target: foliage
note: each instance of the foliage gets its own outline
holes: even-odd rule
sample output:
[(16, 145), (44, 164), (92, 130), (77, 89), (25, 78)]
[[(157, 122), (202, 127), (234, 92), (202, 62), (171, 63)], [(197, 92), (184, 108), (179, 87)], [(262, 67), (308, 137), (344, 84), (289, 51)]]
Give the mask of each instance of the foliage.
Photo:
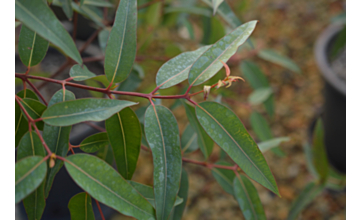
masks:
[[(250, 179), (280, 196), (275, 179), (262, 153), (271, 148), (276, 155), (284, 156), (278, 145), (289, 138), (273, 138), (266, 117), (255, 111), (251, 118), (251, 124), (257, 136), (262, 142), (259, 147), (236, 114), (218, 99), (198, 103), (195, 95), (204, 94), (205, 101), (216, 88), (223, 91), (242, 77), (232, 75), (226, 62), (249, 46), (252, 53), (266, 60), (283, 66), (300, 74), (300, 69), (289, 58), (269, 49), (257, 48), (249, 37), (255, 29), (258, 21), (250, 21), (242, 24), (226, 1), (206, 0), (195, 7), (185, 1), (176, 7), (171, 2), (163, 3), (155, 1), (137, 0), (106, 1), (83, 0), (79, 1), (63, 0), (46, 1), (40, 0), (15, 0), (16, 27), (22, 25), (17, 49), (22, 62), (27, 68), (26, 73), (16, 73), (15, 77), (23, 81), (23, 90), (15, 95), (15, 114), (17, 159), (15, 171), (16, 203), (23, 200), (29, 219), (40, 219), (55, 176), (63, 164), (71, 178), (85, 191), (74, 196), (68, 203), (72, 219), (86, 218), (94, 219), (91, 198), (108, 206), (125, 215), (140, 219), (181, 219), (186, 206), (189, 183), (187, 172), (182, 168), (183, 162), (196, 164), (210, 168), (215, 178), (227, 193), (235, 197), (246, 219), (264, 219), (265, 214), (256, 189)], [(172, 23), (170, 17), (177, 18), (177, 25), (186, 27), (190, 36), (194, 37), (193, 26), (185, 19), (191, 14), (204, 18), (204, 33), (210, 33), (209, 39), (202, 39), (211, 45), (201, 45), (195, 50), (181, 53), (163, 64), (156, 75), (156, 88), (144, 93), (136, 92), (144, 79), (144, 71), (135, 61), (140, 50), (150, 45), (153, 34), (138, 34), (143, 26), (155, 29)], [(251, 61), (243, 61), (240, 66), (244, 76), (255, 91), (248, 98), (252, 107), (263, 104), (270, 117), (275, 116), (274, 92), (259, 66)], [(30, 68), (41, 62), (47, 52), (49, 45), (68, 57), (64, 67), (71, 67), (68, 78), (63, 80), (34, 75)], [(141, 149), (152, 152), (154, 170), (152, 187), (132, 181)], [(97, 36), (104, 55), (98, 60), (104, 60), (104, 74), (97, 75), (89, 70), (80, 54)], [(69, 137), (73, 124), (105, 121), (105, 129), (99, 128), (101, 132), (88, 137), (78, 146), (69, 144)], [(75, 45), (78, 13), (88, 18), (97, 29), (80, 50)], [(56, 92), (48, 102), (33, 83), (36, 80), (62, 85), (62, 89)], [(51, 9), (48, 4), (61, 7), (67, 17), (73, 18), (74, 30), (71, 37)], [(180, 137), (178, 123), (171, 110), (183, 105), (190, 123)], [(232, 163), (221, 161), (214, 163), (208, 162), (213, 150), (214, 142), (232, 159)], [(78, 99), (66, 87), (89, 90), (94, 97)], [(183, 85), (185, 80), (189, 84), (180, 95), (162, 94), (176, 85)], [(195, 161), (182, 156), (196, 151), (201, 150), (206, 161)], [(212, 85), (202, 85), (220, 76), (216, 73), (225, 67), (226, 77)], [(173, 99), (177, 101), (170, 109), (161, 104), (161, 99)], [(327, 173), (327, 168), (317, 162), (317, 170)], [(150, 101), (148, 107), (137, 107), (142, 100)], [(84, 153), (74, 153), (73, 148), (80, 148)], [(323, 182), (328, 175), (321, 174)], [(233, 31), (225, 32), (228, 25)], [(222, 23), (217, 16), (227, 23)], [(198, 85), (204, 86), (199, 91)], [(124, 100), (127, 96), (132, 101)], [(223, 33), (215, 30), (222, 29)]]

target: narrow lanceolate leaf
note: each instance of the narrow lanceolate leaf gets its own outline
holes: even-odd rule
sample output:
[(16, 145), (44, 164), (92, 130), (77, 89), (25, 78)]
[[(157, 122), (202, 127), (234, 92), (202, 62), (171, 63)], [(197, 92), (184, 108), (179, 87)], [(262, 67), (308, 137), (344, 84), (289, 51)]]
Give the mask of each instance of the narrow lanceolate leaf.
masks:
[[(21, 110), (21, 109), (17, 102), (15, 100), (15, 147), (17, 147), (20, 141), (23, 136), (28, 130), (28, 123), (26, 117)], [(23, 90), (15, 94), (21, 98), (31, 98), (35, 100), (39, 100), (35, 93), (33, 91), (26, 89), (28, 90)]]
[[(223, 189), (228, 193), (232, 195), (234, 195), (233, 186), (233, 181), (235, 177), (235, 173), (231, 170), (221, 169), (217, 168), (213, 168), (211, 171), (213, 176)], [(234, 165), (224, 161), (220, 161), (216, 163), (218, 165), (230, 166)]]
[(287, 220), (295, 220), (299, 213), (304, 209), (321, 193), (324, 188), (324, 186), (322, 185), (318, 185), (312, 182), (307, 185), (296, 199), (292, 204), (289, 213)]
[(137, 18), (137, 1), (131, 0), (122, 0), (119, 5), (117, 10), (114, 24), (111, 31), (106, 49), (105, 56), (105, 73), (109, 81), (116, 83), (123, 81), (126, 79), (130, 72), (135, 59), (136, 53), (136, 40)]
[(34, 0), (30, 1), (26, 0), (15, 0), (15, 17), (19, 20), (29, 28), (45, 39), (57, 46), (67, 55), (81, 65), (82, 61), (80, 54), (77, 49), (74, 42), (69, 34), (46, 3), (42, 0)]
[(85, 192), (83, 192), (77, 194), (70, 199), (68, 206), (72, 220), (95, 220), (94, 211), (93, 213), (91, 197)]
[(84, 0), (84, 4), (87, 5), (89, 5), (101, 7), (114, 7), (112, 6), (114, 5), (109, 2), (105, 0)]
[(213, 14), (215, 15), (216, 12), (219, 6), (224, 0), (212, 0)]
[(178, 196), (183, 199), (183, 202), (179, 205), (174, 207), (174, 216), (172, 220), (181, 220), (184, 210), (186, 206), (188, 195), (189, 183), (188, 176), (187, 172), (183, 169), (181, 175), (180, 190), (179, 188)]
[[(44, 192), (45, 182), (43, 181), (37, 189), (29, 195), (23, 200), (24, 206), (29, 220), (34, 220), (41, 219), (45, 206), (45, 201)], [(17, 159), (18, 161), (28, 156), (38, 156), (45, 157), (45, 151), (40, 139), (34, 130), (33, 132), (27, 132), (21, 140), (17, 153)]]
[[(151, 205), (155, 208), (155, 200), (153, 187), (129, 180), (128, 181), (143, 197), (147, 200), (148, 200)], [(176, 199), (174, 207), (175, 206), (182, 204), (183, 200), (183, 199), (177, 196)]]
[[(68, 151), (69, 145), (69, 137), (71, 129), (71, 126), (63, 127), (57, 127), (45, 124), (43, 132), (43, 137), (47, 145), (51, 151), (60, 156), (65, 157)], [(55, 160), (55, 164), (52, 168), (48, 168), (46, 179), (45, 192), (45, 197), (48, 197), (53, 181), (55, 176), (64, 163), (60, 160)], [(64, 94), (62, 89), (57, 91), (50, 100), (48, 104), (49, 107), (57, 103), (70, 100), (75, 100), (75, 95), (71, 92), (66, 89)]]
[(300, 74), (301, 73), (301, 69), (298, 67), (296, 63), (295, 63), (290, 59), (289, 58), (282, 55), (277, 52), (270, 49), (262, 49), (258, 54), (259, 57), (270, 62), (272, 62), (279, 65), (289, 69), (296, 73)]
[(181, 153), (178, 127), (177, 122), (173, 114), (166, 107), (160, 106), (149, 106), (145, 114), (145, 131), (146, 137), (152, 151), (154, 167), (154, 189), (156, 213), (157, 219), (167, 219), (174, 205), (177, 193), (178, 193), (181, 174)]
[(167, 88), (182, 82), (183, 81), (188, 78), (188, 75), (191, 67), (194, 63), (211, 45), (205, 46), (193, 51), (181, 53), (181, 54), (171, 59), (161, 66), (156, 76), (156, 82), (157, 86), (162, 86), (159, 88), (163, 89)]
[(83, 140), (79, 146), (81, 150), (88, 153), (92, 153), (97, 151), (109, 145), (109, 141), (108, 136), (106, 132), (102, 132), (90, 136)]
[[(217, 11), (216, 12), (233, 28), (235, 28), (241, 25), (242, 23), (237, 17), (230, 7), (226, 1), (223, 1), (218, 7)], [(210, 0), (201, 0), (209, 6), (212, 7), (212, 1)]]
[(100, 121), (105, 120), (124, 108), (130, 106), (137, 104), (129, 101), (118, 100), (104, 99), (86, 98), (82, 99), (67, 101), (55, 104), (51, 106), (43, 113), (42, 117), (45, 123), (55, 126), (66, 126), (75, 124), (80, 122), (89, 121)]
[(60, 1), (62, 4), (62, 9), (67, 17), (68, 19), (72, 19), (73, 14), (73, 10), (71, 4), (72, 0), (60, 0)]
[(70, 77), (73, 77), (73, 80), (76, 81), (82, 81), (88, 79), (89, 79), (96, 76), (95, 74), (88, 70), (88, 69), (84, 64), (82, 68), (81, 65), (77, 64), (70, 69)]
[(91, 20), (97, 25), (101, 27), (105, 28), (105, 26), (102, 22), (102, 11), (98, 8), (93, 6), (87, 5), (80, 6), (74, 2), (71, 3), (72, 7), (75, 11), (79, 13), (85, 17)]
[(95, 199), (104, 204), (116, 210), (125, 215), (131, 216), (137, 219), (155, 219), (155, 212), (151, 204), (128, 183), (120, 174), (104, 161), (94, 156), (86, 154), (76, 154), (68, 157), (65, 162), (65, 166), (70, 175), (78, 185)]
[(189, 73), (189, 83), (192, 85), (198, 85), (206, 81), (216, 74), (223, 66), (222, 61), (226, 63), (231, 56), (235, 54), (239, 46), (242, 45), (251, 34), (255, 28), (257, 21), (251, 21), (242, 25), (235, 29), (230, 33), (225, 36), (218, 41), (202, 54), (192, 66)]
[(233, 183), (234, 187), (234, 195), (239, 204), (239, 205), (246, 220), (266, 220), (266, 216), (262, 205), (256, 189), (249, 179), (243, 175), (240, 175), (235, 178)]
[(49, 45), (48, 41), (39, 36), (37, 33), (31, 30), (24, 25), (22, 25), (19, 38), (19, 42), (18, 46), (19, 56), (24, 65), (28, 67), (30, 67), (40, 63), (45, 56)]
[(15, 165), (15, 203), (17, 203), (26, 197), (34, 191), (43, 181), (45, 177), (46, 173), (46, 164), (44, 160), (43, 162), (43, 157), (37, 156), (30, 156), (18, 161)]
[(185, 129), (181, 137), (181, 144), (182, 152), (185, 153), (190, 153), (198, 149), (198, 139), (197, 135), (195, 131), (190, 124), (188, 124)]
[(253, 105), (257, 105), (262, 103), (266, 101), (270, 96), (273, 92), (272, 88), (270, 87), (266, 87), (268, 88), (261, 88), (257, 89), (250, 94), (248, 98), (249, 103)]
[[(247, 61), (243, 61), (241, 64), (241, 70), (244, 75), (244, 77), (250, 84), (253, 89), (257, 89), (270, 86), (268, 81), (266, 77), (261, 70), (255, 63)], [(274, 101), (274, 95), (270, 95), (270, 96), (265, 102), (264, 100), (264, 105), (267, 111), (270, 116), (273, 116), (275, 112)]]
[(274, 138), (269, 140), (258, 143), (258, 146), (261, 152), (263, 152), (263, 153), (269, 150), (269, 149), (273, 149), (275, 147), (279, 146), (280, 143), (289, 141), (291, 139), (288, 137), (277, 137), (279, 138)]
[[(40, 118), (41, 114), (45, 111), (46, 107), (45, 105), (38, 101), (31, 98), (23, 98), (25, 99), (21, 99), (20, 102), (26, 111), (30, 116), (32, 119), (36, 119)], [(43, 130), (44, 124), (42, 121), (40, 121), (36, 123), (38, 129)], [(23, 113), (26, 119), (27, 121), (27, 118), (24, 113)]]
[[(252, 127), (258, 138), (262, 141), (266, 141), (272, 139), (273, 137), (270, 126), (269, 125), (264, 117), (259, 113), (255, 111), (251, 114), (250, 118), (250, 122)], [(285, 156), (285, 154), (280, 148), (276, 147), (277, 148), (272, 148), (272, 152), (279, 156)]]
[(315, 168), (319, 176), (320, 180), (321, 183), (325, 183), (328, 176), (329, 170), (329, 165), (326, 152), (324, 141), (324, 129), (323, 124), (321, 119), (318, 119), (316, 123), (315, 128), (313, 134), (313, 139), (312, 156), (312, 160)]
[(195, 108), (190, 105), (190, 104), (183, 102), (184, 106), (185, 106), (186, 114), (190, 123), (190, 124), (195, 131), (197, 135), (197, 142), (200, 149), (203, 153), (206, 159), (209, 157), (212, 152), (214, 143), (213, 142), (213, 141), (205, 131), (200, 124), (196, 117), (196, 115)]
[(114, 155), (118, 172), (126, 179), (131, 179), (132, 176), (136, 168), (137, 162), (139, 156), (141, 143), (141, 129), (139, 121), (134, 111), (129, 108), (125, 108), (111, 117), (105, 121), (107, 133)]
[(204, 129), (209, 135), (233, 160), (248, 176), (262, 185), (279, 195), (278, 189), (274, 178), (270, 170), (264, 157), (257, 146), (255, 142), (249, 134), (240, 120), (235, 113), (221, 104), (214, 102), (203, 102), (196, 106), (196, 112), (198, 120)]

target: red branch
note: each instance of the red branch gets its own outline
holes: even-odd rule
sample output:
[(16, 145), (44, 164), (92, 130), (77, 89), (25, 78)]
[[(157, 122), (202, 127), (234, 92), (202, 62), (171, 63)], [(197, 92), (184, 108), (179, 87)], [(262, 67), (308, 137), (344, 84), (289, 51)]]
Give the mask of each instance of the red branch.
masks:
[(95, 200), (100, 213), (102, 220), (105, 220), (105, 218), (103, 214), (102, 210), (99, 203), (96, 199), (93, 200)]

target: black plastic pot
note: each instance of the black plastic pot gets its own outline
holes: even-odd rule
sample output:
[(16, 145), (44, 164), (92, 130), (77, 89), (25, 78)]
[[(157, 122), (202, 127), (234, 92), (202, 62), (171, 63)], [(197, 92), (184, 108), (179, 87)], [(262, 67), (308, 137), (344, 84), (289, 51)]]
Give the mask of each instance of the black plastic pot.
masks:
[[(315, 47), (315, 53), (317, 64), (325, 80), (324, 93), (325, 102), (321, 116), (324, 122), (325, 136), (325, 144), (328, 157), (330, 164), (336, 169), (342, 173), (346, 174), (346, 72), (339, 73), (334, 71), (334, 62), (332, 65), (329, 58), (330, 56), (330, 52), (338, 34), (342, 30), (343, 26), (342, 24), (333, 24), (326, 29), (320, 36), (317, 41)], [(345, 53), (342, 60), (346, 59)], [(343, 63), (344, 67), (345, 63)]]

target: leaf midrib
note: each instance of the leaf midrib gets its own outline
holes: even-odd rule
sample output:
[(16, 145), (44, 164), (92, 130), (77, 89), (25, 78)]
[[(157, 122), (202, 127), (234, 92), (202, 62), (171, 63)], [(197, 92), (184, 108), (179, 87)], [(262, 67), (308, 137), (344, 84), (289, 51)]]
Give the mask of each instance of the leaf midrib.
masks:
[(27, 172), (20, 178), (15, 182), (15, 186), (18, 184), (28, 176), (36, 169), (45, 161), (41, 160), (36, 164), (36, 165)]
[(255, 219), (256, 220), (258, 219), (256, 213), (255, 208), (253, 206), (252, 200), (251, 200), (249, 195), (247, 191), (247, 189), (244, 184), (240, 176), (237, 176), (238, 179), (240, 183), (244, 190), (244, 192), (248, 201), (252, 211), (254, 215)]

